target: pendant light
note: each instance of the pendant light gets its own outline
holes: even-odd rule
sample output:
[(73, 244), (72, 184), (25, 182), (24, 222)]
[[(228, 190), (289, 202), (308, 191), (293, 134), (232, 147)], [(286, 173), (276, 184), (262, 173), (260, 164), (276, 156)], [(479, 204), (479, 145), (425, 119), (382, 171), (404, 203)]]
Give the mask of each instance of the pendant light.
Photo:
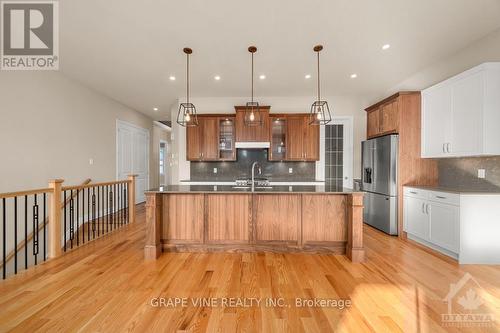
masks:
[(192, 49), (188, 48), (184, 48), (183, 51), (186, 55), (187, 59), (186, 83), (187, 95), (186, 103), (181, 103), (178, 111), (177, 120), (178, 124), (185, 127), (189, 127), (198, 126), (198, 120), (195, 105), (189, 102), (189, 87), (190, 89), (189, 80), (189, 57), (192, 53)]
[(251, 101), (246, 103), (245, 113), (244, 120), (244, 124), (247, 126), (262, 126), (263, 122), (258, 102), (254, 101), (254, 54), (257, 50), (256, 46), (251, 46), (247, 49), (251, 54)]
[(320, 52), (324, 47), (321, 45), (316, 45), (313, 49), (317, 54), (317, 81), (318, 89), (317, 100), (312, 104), (310, 114), (309, 125), (324, 125), (329, 123), (332, 119), (327, 101), (322, 101), (320, 93), (320, 65), (319, 60), (320, 56)]

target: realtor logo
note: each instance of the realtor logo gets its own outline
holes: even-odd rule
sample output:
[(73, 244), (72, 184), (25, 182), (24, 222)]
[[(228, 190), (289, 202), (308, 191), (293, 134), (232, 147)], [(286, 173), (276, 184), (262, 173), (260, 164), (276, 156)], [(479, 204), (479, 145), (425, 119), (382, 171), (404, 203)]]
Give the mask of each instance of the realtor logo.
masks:
[(58, 70), (59, 65), (58, 48), (58, 1), (0, 1), (1, 13), (1, 54), (0, 69), (5, 70)]
[(455, 284), (451, 284), (450, 289), (447, 295), (443, 300), (448, 306), (446, 314), (441, 314), (442, 323), (444, 326), (467, 327), (490, 327), (494, 325), (495, 321), (494, 315), (488, 311), (485, 301), (480, 294), (486, 294), (477, 281), (473, 278), (471, 274), (467, 273)]

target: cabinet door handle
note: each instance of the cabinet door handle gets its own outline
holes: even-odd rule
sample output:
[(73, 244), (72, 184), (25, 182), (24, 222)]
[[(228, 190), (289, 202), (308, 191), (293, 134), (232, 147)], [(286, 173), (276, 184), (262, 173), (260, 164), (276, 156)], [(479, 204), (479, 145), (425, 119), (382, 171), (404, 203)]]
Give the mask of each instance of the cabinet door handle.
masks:
[(448, 199), (446, 197), (442, 196), (436, 196), (436, 198), (443, 199)]
[(422, 211), (425, 215), (425, 203), (422, 203)]
[(416, 194), (418, 193), (414, 191), (410, 191), (410, 193), (415, 194)]
[(427, 204), (426, 205), (426, 213), (429, 214), (429, 206), (431, 205)]
[(451, 153), (451, 149), (450, 146), (451, 148), (451, 143), (447, 143), (446, 147), (447, 153)]

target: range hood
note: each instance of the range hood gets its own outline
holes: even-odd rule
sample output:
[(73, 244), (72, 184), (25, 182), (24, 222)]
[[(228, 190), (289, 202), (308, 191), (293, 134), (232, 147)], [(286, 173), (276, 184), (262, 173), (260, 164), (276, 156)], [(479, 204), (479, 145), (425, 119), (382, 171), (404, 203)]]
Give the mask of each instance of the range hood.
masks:
[(235, 142), (235, 148), (249, 148), (247, 149), (256, 148), (270, 148), (270, 142), (259, 142), (247, 141), (244, 141), (240, 142)]

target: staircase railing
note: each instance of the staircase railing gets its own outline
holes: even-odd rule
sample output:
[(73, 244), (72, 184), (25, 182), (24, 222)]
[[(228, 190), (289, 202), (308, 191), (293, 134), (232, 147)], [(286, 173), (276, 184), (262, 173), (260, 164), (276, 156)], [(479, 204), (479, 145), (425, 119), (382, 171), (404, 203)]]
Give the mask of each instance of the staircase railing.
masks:
[(0, 194), (0, 220), (2, 260), (0, 264), (3, 279), (12, 274), (17, 274), (20, 269), (26, 269), (50, 258), (55, 258), (72, 249), (110, 233), (131, 222), (135, 222), (135, 175), (130, 175), (127, 180), (98, 183), (86, 183), (75, 186), (63, 186), (63, 180), (50, 180), (48, 188)]
[[(49, 220), (46, 214), (47, 208), (45, 203), (43, 206), (44, 211), (43, 214), (43, 222), (39, 223), (37, 229), (36, 227), (31, 230), (26, 239), (21, 239), (16, 248), (11, 250), (6, 256), (6, 261), (5, 265), (8, 265), (11, 260), (15, 259), (16, 253), (22, 250), (24, 246), (33, 240), (35, 230), (43, 230), (44, 233), (43, 236), (46, 237), (45, 231), (45, 227), (47, 226)], [(61, 204), (61, 209), (68, 205), (70, 201), (69, 197), (65, 202)], [(90, 183), (92, 179), (87, 179), (80, 185), (86, 185)], [(0, 263), (0, 269), (4, 266), (3, 262)], [(46, 192), (43, 198), (46, 203)], [(46, 258), (45, 254), (42, 258)], [(7, 193), (3, 195), (10, 195)], [(44, 245), (43, 249), (46, 250)], [(4, 197), (8, 199), (8, 196)], [(46, 252), (44, 250), (44, 255)]]

